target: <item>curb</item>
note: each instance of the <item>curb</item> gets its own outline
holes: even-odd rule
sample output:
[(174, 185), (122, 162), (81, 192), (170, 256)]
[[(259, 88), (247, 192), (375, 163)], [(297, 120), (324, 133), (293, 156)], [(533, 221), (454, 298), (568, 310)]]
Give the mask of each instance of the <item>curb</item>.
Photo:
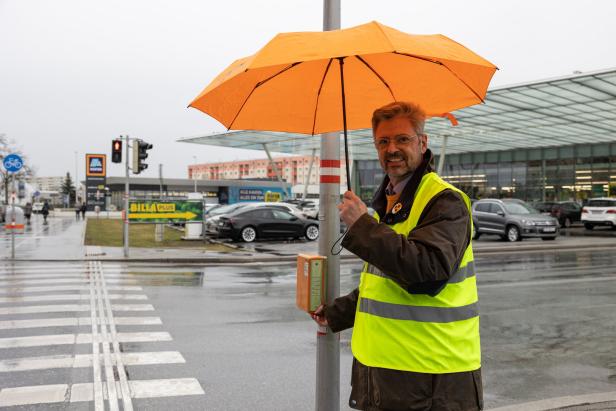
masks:
[(616, 409), (616, 391), (574, 396), (566, 396), (513, 405), (496, 408), (492, 408), (486, 411), (548, 411), (567, 410), (571, 411), (594, 410), (611, 410)]
[[(75, 258), (37, 259), (33, 258), (12, 260), (6, 257), (3, 261), (24, 262), (32, 261), (43, 262), (71, 261), (76, 262), (90, 261), (113, 262), (160, 263), (192, 263), (215, 264), (277, 263), (282, 264), (288, 264), (295, 263), (297, 259), (297, 255), (279, 256), (261, 256), (257, 255), (248, 256), (200, 257), (131, 257), (127, 258), (121, 257), (109, 257), (93, 256), (90, 258)], [(502, 254), (505, 253), (535, 253), (560, 251), (575, 251), (591, 249), (594, 250), (608, 250), (616, 248), (616, 244), (590, 244), (586, 245), (565, 245), (558, 247), (552, 245), (543, 247), (533, 246), (497, 247), (490, 247), (486, 249), (480, 249), (474, 250), (474, 256)], [(360, 260), (356, 255), (339, 255), (341, 260)]]

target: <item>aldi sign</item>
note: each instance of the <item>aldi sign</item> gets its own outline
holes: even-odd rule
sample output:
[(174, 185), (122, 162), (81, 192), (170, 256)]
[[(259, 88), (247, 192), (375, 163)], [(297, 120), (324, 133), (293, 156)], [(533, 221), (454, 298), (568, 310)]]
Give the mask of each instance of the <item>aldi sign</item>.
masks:
[(102, 154), (86, 154), (86, 176), (91, 176), (106, 177), (106, 155)]

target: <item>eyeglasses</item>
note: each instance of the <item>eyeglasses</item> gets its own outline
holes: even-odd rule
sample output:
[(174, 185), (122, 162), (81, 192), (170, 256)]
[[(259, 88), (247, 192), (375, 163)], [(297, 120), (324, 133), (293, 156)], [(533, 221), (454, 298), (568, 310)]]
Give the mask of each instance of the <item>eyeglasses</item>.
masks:
[[(393, 141), (396, 147), (404, 147), (409, 145), (414, 139), (419, 137), (419, 135), (412, 136), (406, 135), (399, 135), (394, 137)], [(375, 146), (379, 149), (386, 149), (390, 144), (392, 140), (388, 138), (380, 138), (375, 141)]]

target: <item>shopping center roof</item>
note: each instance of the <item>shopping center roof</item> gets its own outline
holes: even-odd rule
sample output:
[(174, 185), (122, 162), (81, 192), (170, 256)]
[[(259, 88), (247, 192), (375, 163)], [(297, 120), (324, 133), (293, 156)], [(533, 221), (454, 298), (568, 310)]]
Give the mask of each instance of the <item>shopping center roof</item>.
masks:
[[(440, 152), (443, 136), (447, 135), (446, 152), (450, 154), (459, 153), (504, 150), (520, 148), (545, 147), (616, 141), (616, 68), (585, 73), (564, 77), (494, 88), (488, 91), (485, 103), (453, 112), (460, 124), (454, 128), (448, 120), (437, 118), (429, 119), (426, 125), (426, 133), (430, 136), (429, 145), (436, 155)], [(265, 142), (271, 152), (309, 155), (314, 148), (318, 154), (320, 146), (320, 136), (276, 132), (254, 131), (231, 131), (224, 133), (178, 139), (182, 142), (208, 145), (262, 150)], [(353, 159), (372, 159), (376, 158), (370, 129), (349, 131), (349, 144)]]

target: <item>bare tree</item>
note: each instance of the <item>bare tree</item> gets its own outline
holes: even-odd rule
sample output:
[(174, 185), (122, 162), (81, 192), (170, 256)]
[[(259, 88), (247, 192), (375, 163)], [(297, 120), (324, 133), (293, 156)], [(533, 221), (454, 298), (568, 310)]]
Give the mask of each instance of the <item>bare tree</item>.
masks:
[(6, 134), (0, 134), (0, 161), (1, 163), (8, 154), (18, 154), (24, 161), (24, 167), (17, 173), (10, 173), (5, 170), (4, 167), (0, 167), (0, 186), (4, 191), (4, 202), (8, 204), (9, 194), (9, 187), (16, 177), (20, 177), (25, 178), (33, 175), (33, 169), (28, 164), (26, 157), (17, 146), (15, 141), (7, 137)]

